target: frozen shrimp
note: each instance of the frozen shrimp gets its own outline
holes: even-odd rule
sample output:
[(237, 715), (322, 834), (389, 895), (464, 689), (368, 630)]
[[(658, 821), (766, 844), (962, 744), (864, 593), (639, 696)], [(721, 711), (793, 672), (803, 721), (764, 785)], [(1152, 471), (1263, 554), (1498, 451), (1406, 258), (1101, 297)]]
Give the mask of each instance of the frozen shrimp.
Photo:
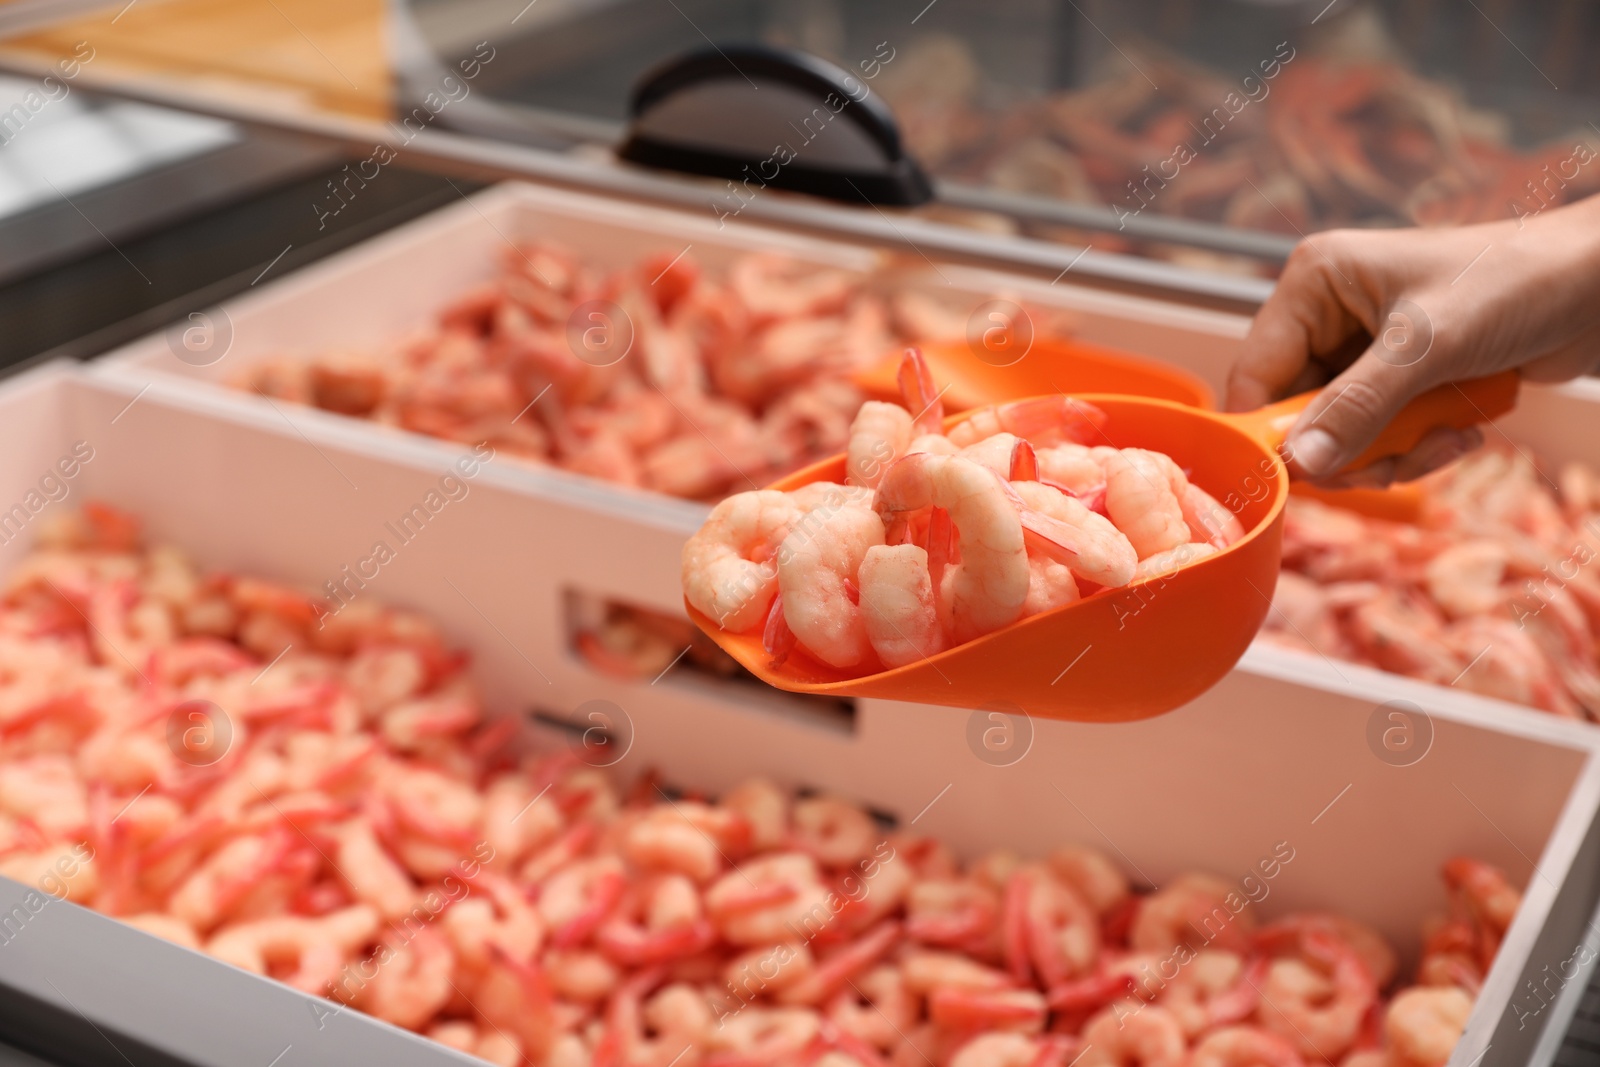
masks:
[(1406, 1063), (1439, 1067), (1447, 1061), (1464, 1029), (1472, 1008), (1472, 998), (1461, 989), (1417, 987), (1400, 992), (1388, 1007), (1383, 1020), (1384, 1033), (1394, 1049)]
[(733, 632), (747, 632), (764, 619), (779, 587), (778, 567), (772, 559), (789, 528), (800, 516), (794, 504), (781, 492), (755, 491), (733, 495), (714, 507), (704, 525), (687, 542), (682, 553), (682, 581), (686, 596), (695, 608)]

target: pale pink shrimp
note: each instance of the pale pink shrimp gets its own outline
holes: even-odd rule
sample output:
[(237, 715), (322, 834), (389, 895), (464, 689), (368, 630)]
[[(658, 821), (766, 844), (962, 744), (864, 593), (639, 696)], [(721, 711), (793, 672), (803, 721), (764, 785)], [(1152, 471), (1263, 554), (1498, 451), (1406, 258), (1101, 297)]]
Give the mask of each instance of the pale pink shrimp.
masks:
[(1040, 865), (1025, 865), (1012, 874), (1005, 890), (1002, 924), (1002, 946), (1008, 968), (1015, 981), (1024, 982), (1034, 972), (1046, 987), (1052, 987), (1090, 972), (1099, 956), (1101, 938), (1099, 925), (1093, 909), (1073, 890)]
[(940, 611), (948, 615), (947, 629), (958, 643), (1013, 622), (1019, 617), (1027, 595), (1029, 574), (1021, 519), (1006, 493), (1006, 483), (981, 466), (965, 459), (920, 453), (904, 457), (890, 468), (878, 489), (876, 508), (890, 532), (903, 528), (910, 515), (932, 508), (945, 508), (961, 540), (961, 561), (946, 574), (947, 591), (939, 590)]
[(746, 633), (762, 621), (779, 589), (778, 567), (771, 559), (791, 526), (801, 515), (784, 494), (772, 490), (735, 494), (715, 506), (703, 526), (686, 542), (682, 555), (682, 582), (686, 597), (695, 608), (716, 621), (723, 629)]
[(1161, 577), (1214, 554), (1218, 551), (1212, 544), (1200, 542), (1188, 542), (1164, 551), (1155, 553), (1139, 561), (1134, 580), (1139, 581)]
[(945, 643), (927, 551), (915, 544), (877, 545), (867, 549), (858, 572), (861, 617), (873, 650), (885, 667), (894, 668), (922, 660), (944, 650)]
[(327, 995), (334, 991), (336, 980), (352, 955), (367, 945), (379, 930), (380, 919), (376, 911), (367, 905), (356, 905), (316, 919), (293, 916), (277, 916), (228, 925), (217, 931), (204, 946), (208, 954), (239, 967), (260, 974), (282, 974), (284, 982), (304, 992)]
[(1103, 488), (1105, 484), (1105, 473), (1101, 465), (1092, 456), (1088, 447), (1076, 444), (1063, 444), (1048, 448), (1037, 449), (1036, 455), (1040, 478), (1045, 481), (1055, 483), (1081, 495)]
[(1106, 414), (1094, 405), (1065, 396), (1057, 395), (1010, 402), (978, 409), (949, 430), (948, 437), (961, 448), (1003, 431), (1027, 439), (1037, 448), (1048, 448), (1064, 443), (1090, 444), (1103, 440), (1101, 429), (1106, 423)]
[(1218, 550), (1225, 548), (1241, 539), (1245, 533), (1242, 523), (1232, 512), (1198, 486), (1187, 481), (1180, 498), (1183, 519), (1197, 541), (1201, 541)]
[(1213, 1031), (1202, 1038), (1192, 1051), (1186, 1067), (1304, 1067), (1305, 1062), (1292, 1044), (1269, 1032), (1248, 1026), (1232, 1026)]
[[(872, 654), (861, 608), (856, 578), (866, 551), (884, 541), (883, 520), (869, 507), (849, 506), (830, 508), (825, 507), (809, 512), (796, 521), (778, 549), (777, 562), (783, 621), (797, 644), (822, 662), (841, 668), (858, 666)], [(787, 654), (787, 647), (769, 648), (779, 659)]]
[(1449, 1058), (1465, 1028), (1473, 1006), (1473, 998), (1461, 989), (1415, 987), (1401, 991), (1389, 1005), (1384, 1016), (1383, 1029), (1390, 1045), (1406, 1063), (1427, 1067), (1441, 1067)]
[(906, 453), (912, 439), (912, 417), (906, 410), (897, 404), (869, 400), (863, 403), (850, 427), (846, 464), (846, 482), (852, 485), (876, 487), (889, 465)]
[(1377, 987), (1359, 956), (1342, 942), (1316, 931), (1294, 935), (1301, 956), (1273, 959), (1261, 984), (1261, 1002), (1257, 1009), (1258, 1024), (1289, 1041), (1305, 1056), (1334, 1059), (1348, 1051), (1360, 1035), (1363, 1023), (1377, 996)]
[(1184, 518), (1182, 502), (1189, 482), (1177, 464), (1164, 454), (1141, 449), (1123, 449), (1106, 460), (1106, 509), (1111, 520), (1127, 537), (1141, 559), (1195, 540)]
[[(1018, 480), (1020, 476), (1013, 473), (1013, 458), (1019, 445), (1027, 446), (1027, 441), (1010, 433), (998, 433), (962, 448), (957, 454), (981, 465), (1008, 480)], [(1037, 470), (1032, 480), (1037, 480)]]
[(1147, 1006), (1135, 1013), (1120, 1011), (1115, 1005), (1090, 1018), (1081, 1032), (1085, 1045), (1077, 1062), (1083, 1067), (1182, 1067), (1187, 1048), (1183, 1032), (1176, 1019), (1159, 1006)]
[(1135, 950), (1165, 953), (1180, 945), (1195, 947), (1204, 946), (1238, 952), (1248, 951), (1256, 923), (1246, 898), (1230, 884), (1212, 875), (1193, 872), (1180, 875), (1141, 901), (1130, 928), (1129, 943)]
[(1048, 523), (1029, 522), (1028, 529), (1066, 551), (1057, 560), (1079, 578), (1108, 587), (1122, 587), (1134, 578), (1138, 561), (1129, 539), (1107, 518), (1091, 511), (1079, 501), (1056, 489), (1036, 481), (1017, 481), (1009, 484), (1010, 491), (1021, 500), (1025, 510), (1048, 518)]
[(960, 450), (951, 440), (942, 433), (928, 433), (913, 438), (906, 451), (907, 455), (923, 453), (951, 456), (958, 454)]

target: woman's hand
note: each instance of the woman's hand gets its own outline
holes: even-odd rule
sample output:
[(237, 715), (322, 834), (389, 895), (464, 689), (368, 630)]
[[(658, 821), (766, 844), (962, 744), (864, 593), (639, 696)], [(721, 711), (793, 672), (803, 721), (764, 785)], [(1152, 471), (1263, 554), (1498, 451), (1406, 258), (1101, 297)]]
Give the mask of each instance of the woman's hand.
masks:
[(1295, 248), (1273, 294), (1258, 312), (1247, 337), (1244, 354), (1231, 372), (1226, 399), (1228, 410), (1247, 410), (1294, 392), (1326, 385), (1291, 429), (1284, 453), (1297, 474), (1331, 485), (1382, 485), (1419, 477), (1482, 443), (1479, 430), (1435, 429), (1406, 455), (1386, 457), (1358, 471), (1341, 471), (1413, 397), (1435, 386), (1517, 368), (1531, 381), (1561, 381), (1588, 372), (1600, 362), (1600, 196), (1529, 218), (1445, 230), (1333, 231), (1312, 235)]

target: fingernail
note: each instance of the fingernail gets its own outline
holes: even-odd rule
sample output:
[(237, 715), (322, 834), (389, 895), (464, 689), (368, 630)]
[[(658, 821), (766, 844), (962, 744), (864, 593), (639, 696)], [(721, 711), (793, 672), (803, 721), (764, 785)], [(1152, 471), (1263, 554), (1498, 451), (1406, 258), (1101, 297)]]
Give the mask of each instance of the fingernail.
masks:
[(1296, 435), (1290, 442), (1293, 460), (1306, 475), (1315, 476), (1329, 472), (1337, 459), (1339, 450), (1338, 442), (1324, 430), (1313, 428)]

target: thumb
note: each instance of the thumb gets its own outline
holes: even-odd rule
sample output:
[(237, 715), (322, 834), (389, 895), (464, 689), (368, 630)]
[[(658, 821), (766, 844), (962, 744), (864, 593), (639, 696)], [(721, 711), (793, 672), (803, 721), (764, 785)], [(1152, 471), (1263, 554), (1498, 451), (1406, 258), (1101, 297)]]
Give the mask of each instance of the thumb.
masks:
[(1433, 384), (1427, 360), (1400, 362), (1380, 338), (1320, 392), (1298, 419), (1286, 439), (1285, 458), (1306, 477), (1318, 479), (1333, 475), (1363, 453), (1404, 406)]

